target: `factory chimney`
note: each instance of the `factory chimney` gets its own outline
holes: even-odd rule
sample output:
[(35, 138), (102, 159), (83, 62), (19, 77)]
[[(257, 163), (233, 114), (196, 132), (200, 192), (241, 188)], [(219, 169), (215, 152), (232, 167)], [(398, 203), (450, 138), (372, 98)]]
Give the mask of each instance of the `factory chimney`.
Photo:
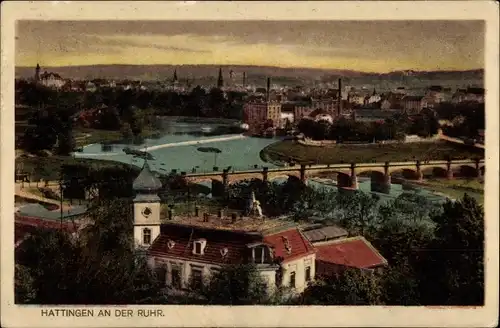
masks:
[(270, 78), (267, 78), (267, 100), (269, 103), (270, 97)]
[(340, 77), (338, 80), (338, 93), (337, 110), (337, 116), (339, 117), (341, 116), (342, 106), (342, 81)]

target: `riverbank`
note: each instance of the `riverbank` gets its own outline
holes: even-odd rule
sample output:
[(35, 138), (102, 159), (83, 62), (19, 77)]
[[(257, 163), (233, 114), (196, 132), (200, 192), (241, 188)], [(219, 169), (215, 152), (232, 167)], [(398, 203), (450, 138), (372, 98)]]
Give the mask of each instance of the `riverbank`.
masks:
[(23, 156), (16, 158), (15, 164), (21, 171), (30, 175), (32, 181), (36, 181), (37, 179), (41, 179), (51, 181), (60, 179), (62, 165), (80, 165), (90, 167), (96, 169), (110, 167), (118, 167), (139, 169), (138, 167), (130, 164), (120, 162), (86, 158), (80, 158), (69, 156), (57, 156), (44, 157), (29, 157)]
[(428, 179), (421, 182), (413, 182), (414, 185), (430, 190), (434, 192), (441, 193), (448, 196), (452, 199), (462, 199), (465, 193), (477, 200), (479, 204), (484, 204), (484, 185), (476, 179), (454, 179), (448, 180), (442, 179), (438, 180), (432, 179)]
[(146, 147), (138, 150), (143, 151), (151, 151), (164, 148), (176, 147), (180, 146), (193, 145), (211, 143), (215, 142), (235, 140), (247, 138), (245, 135), (241, 134), (240, 135), (212, 138), (205, 139), (199, 140), (195, 140), (179, 142), (169, 143), (154, 146)]
[(356, 162), (361, 163), (393, 161), (430, 160), (445, 160), (448, 158), (456, 159), (477, 158), (477, 157), (484, 158), (484, 150), (469, 147), (444, 141), (437, 141), (433, 143), (372, 144), (360, 145), (339, 144), (320, 147), (305, 146), (295, 141), (289, 140), (279, 141), (264, 148), (261, 152), (261, 158), (270, 162), (287, 162), (291, 160), (298, 164), (332, 164)]

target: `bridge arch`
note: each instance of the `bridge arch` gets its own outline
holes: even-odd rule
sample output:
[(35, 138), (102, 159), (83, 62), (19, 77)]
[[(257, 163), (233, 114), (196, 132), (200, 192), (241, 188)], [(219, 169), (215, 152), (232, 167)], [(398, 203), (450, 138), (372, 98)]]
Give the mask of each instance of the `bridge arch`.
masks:
[(267, 177), (268, 181), (271, 181), (280, 178), (284, 178), (288, 179), (288, 178), (292, 177), (300, 179), (300, 171), (296, 170), (293, 170), (289, 171), (285, 171), (269, 172)]
[(413, 180), (417, 180), (420, 178), (416, 168), (402, 167), (396, 167), (389, 171), (391, 176), (391, 178), (395, 175), (401, 174), (404, 179)]
[(465, 165), (459, 165), (457, 174), (458, 173), (460, 177), (477, 177), (478, 173), (476, 167), (472, 165), (463, 164)]
[(367, 174), (371, 175), (372, 172), (376, 172), (384, 175), (385, 174), (385, 170), (384, 167), (362, 167), (358, 168), (355, 168), (355, 171), (357, 175), (361, 175), (362, 176)]
[(424, 177), (435, 177), (444, 178), (448, 176), (448, 171), (446, 167), (440, 166), (426, 166), (421, 168), (421, 171)]

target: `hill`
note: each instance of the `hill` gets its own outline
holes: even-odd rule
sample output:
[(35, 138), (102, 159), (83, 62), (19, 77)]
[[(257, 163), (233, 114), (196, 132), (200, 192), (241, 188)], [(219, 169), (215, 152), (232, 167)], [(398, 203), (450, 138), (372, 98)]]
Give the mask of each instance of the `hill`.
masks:
[[(229, 71), (234, 71), (233, 79), (237, 82), (242, 81), (243, 72), (246, 72), (248, 83), (260, 83), (269, 76), (279, 80), (284, 80), (290, 83), (308, 81), (334, 81), (340, 77), (355, 80), (366, 79), (370, 80), (379, 79), (399, 81), (404, 78), (434, 80), (483, 80), (483, 69), (464, 71), (433, 71), (429, 72), (407, 71), (402, 71), (386, 73), (369, 73), (350, 70), (336, 70), (305, 68), (287, 68), (263, 66), (192, 65), (93, 65), (89, 66), (42, 67), (42, 70), (55, 72), (66, 78), (79, 79), (87, 79), (104, 78), (121, 80), (125, 79), (140, 80), (171, 80), (175, 68), (179, 79), (183, 80), (187, 78), (194, 79), (199, 83), (212, 83), (216, 80), (219, 68), (222, 67), (225, 80), (229, 81)], [(34, 75), (34, 67), (16, 67), (16, 78), (28, 78)]]

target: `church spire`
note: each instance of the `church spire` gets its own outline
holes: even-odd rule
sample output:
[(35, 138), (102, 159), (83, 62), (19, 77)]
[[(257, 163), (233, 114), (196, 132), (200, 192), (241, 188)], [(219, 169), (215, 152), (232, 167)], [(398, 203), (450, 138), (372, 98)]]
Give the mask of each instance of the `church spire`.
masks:
[(223, 87), (223, 83), (222, 68), (219, 68), (219, 73), (218, 77), (217, 86), (218, 88), (222, 88)]
[(175, 70), (174, 68), (173, 81), (174, 83), (178, 81), (177, 72), (176, 68)]
[(41, 69), (39, 64), (37, 63), (35, 71), (35, 81), (39, 81), (40, 79), (40, 71)]

